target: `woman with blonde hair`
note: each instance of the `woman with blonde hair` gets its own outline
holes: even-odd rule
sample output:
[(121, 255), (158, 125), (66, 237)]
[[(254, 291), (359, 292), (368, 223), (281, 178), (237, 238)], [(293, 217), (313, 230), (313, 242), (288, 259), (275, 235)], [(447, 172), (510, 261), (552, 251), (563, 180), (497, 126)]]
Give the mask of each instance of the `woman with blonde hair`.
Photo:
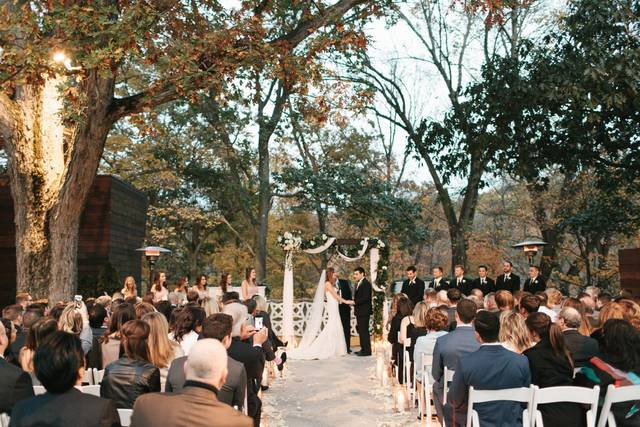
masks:
[(636, 330), (640, 331), (640, 305), (629, 299), (622, 299), (618, 301), (623, 311), (624, 315), (624, 320), (627, 320)]
[(58, 321), (58, 329), (62, 331), (74, 334), (80, 339), (85, 356), (91, 349), (92, 345), (93, 335), (89, 324), (88, 313), (86, 307), (82, 301), (78, 301), (74, 302), (68, 303), (62, 312)]
[(167, 320), (164, 315), (158, 312), (151, 312), (144, 315), (141, 319), (149, 325), (150, 331), (148, 341), (149, 357), (149, 361), (160, 370), (161, 390), (164, 390), (168, 372), (171, 362), (175, 359), (184, 356), (184, 352), (178, 343), (169, 339), (169, 326)]
[(409, 353), (411, 364), (411, 373), (414, 369), (414, 363), (413, 356), (416, 342), (419, 337), (425, 336), (428, 332), (427, 325), (427, 314), (429, 309), (426, 303), (421, 301), (415, 305), (412, 315), (413, 322), (408, 321), (409, 317), (402, 320), (407, 322), (405, 333), (405, 339), (410, 339)]
[(124, 299), (131, 297), (137, 297), (137, 293), (136, 284), (135, 280), (133, 276), (127, 276), (124, 281), (124, 286), (121, 291), (122, 295), (123, 293)]
[(513, 311), (515, 305), (515, 301), (514, 297), (512, 293), (506, 290), (500, 290), (495, 293), (495, 302), (497, 307), (500, 312), (508, 312)]
[(513, 312), (503, 312), (500, 316), (500, 327), (499, 340), (502, 346), (515, 353), (521, 354), (532, 345), (530, 334), (524, 319), (519, 313)]
[(599, 327), (592, 332), (590, 336), (598, 341), (599, 344), (602, 344), (603, 340), (603, 331), (602, 327), (607, 320), (612, 319), (624, 319), (624, 311), (622, 306), (617, 302), (610, 302), (601, 307), (599, 314)]

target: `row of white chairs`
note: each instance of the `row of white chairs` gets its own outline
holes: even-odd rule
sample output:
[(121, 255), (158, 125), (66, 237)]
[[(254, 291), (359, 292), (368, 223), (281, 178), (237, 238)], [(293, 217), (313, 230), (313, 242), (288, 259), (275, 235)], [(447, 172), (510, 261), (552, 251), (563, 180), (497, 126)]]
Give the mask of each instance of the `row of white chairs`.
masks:
[(104, 376), (104, 370), (99, 370), (95, 368), (85, 369), (83, 380), (83, 383), (90, 385), (98, 385), (101, 383)]
[[(132, 413), (132, 409), (117, 409), (119, 415), (120, 421), (121, 426), (126, 427), (130, 426), (131, 422)], [(0, 416), (0, 427), (9, 427), (10, 423), (10, 418), (8, 414), (2, 413)]]

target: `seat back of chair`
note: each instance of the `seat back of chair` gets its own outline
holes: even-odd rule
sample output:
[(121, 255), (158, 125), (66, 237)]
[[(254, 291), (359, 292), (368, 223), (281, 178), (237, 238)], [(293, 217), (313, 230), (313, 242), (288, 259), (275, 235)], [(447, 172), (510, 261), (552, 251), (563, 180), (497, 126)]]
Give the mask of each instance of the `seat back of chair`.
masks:
[(94, 384), (93, 373), (93, 369), (89, 368), (91, 369), (85, 369), (84, 373), (83, 380), (82, 379), (83, 384), (93, 385)]
[(446, 405), (447, 399), (447, 395), (449, 386), (449, 382), (451, 382), (452, 381), (456, 371), (448, 369), (445, 365), (444, 370), (443, 383), (443, 405)]
[(104, 369), (100, 370), (96, 369), (98, 368), (93, 368), (93, 384), (97, 385), (101, 384), (102, 380), (104, 376)]
[(43, 386), (35, 385), (37, 386), (33, 386), (34, 395), (41, 395), (46, 393), (46, 390), (44, 386)]
[(0, 414), (0, 427), (9, 427), (10, 422), (10, 418), (8, 414), (7, 413), (4, 413)]
[(124, 427), (128, 427), (131, 423), (131, 419), (133, 411), (132, 409), (117, 409), (120, 420), (121, 426)]
[(607, 424), (611, 427), (616, 427), (616, 422), (611, 411), (611, 408), (613, 404), (621, 402), (634, 401), (640, 401), (640, 385), (616, 387), (612, 384), (608, 386), (606, 395), (598, 423), (598, 427), (605, 427)]
[(527, 407), (523, 412), (523, 426), (529, 426), (530, 422), (529, 418), (534, 396), (534, 386), (495, 390), (477, 390), (470, 386), (469, 393), (467, 419), (467, 427), (480, 427), (479, 417), (477, 413), (473, 408), (474, 403), (483, 403), (497, 401), (509, 401), (526, 403)]
[(599, 387), (595, 386), (593, 389), (582, 387), (566, 386), (542, 388), (535, 386), (534, 396), (532, 410), (532, 414), (535, 418), (535, 426), (542, 427), (543, 425), (541, 413), (537, 410), (537, 406), (541, 404), (567, 402), (591, 405), (586, 415), (587, 419), (587, 427), (593, 427), (595, 426), (599, 394)]
[(84, 393), (89, 394), (99, 397), (100, 397), (100, 385), (89, 385), (87, 386), (82, 386), (81, 390), (83, 394)]

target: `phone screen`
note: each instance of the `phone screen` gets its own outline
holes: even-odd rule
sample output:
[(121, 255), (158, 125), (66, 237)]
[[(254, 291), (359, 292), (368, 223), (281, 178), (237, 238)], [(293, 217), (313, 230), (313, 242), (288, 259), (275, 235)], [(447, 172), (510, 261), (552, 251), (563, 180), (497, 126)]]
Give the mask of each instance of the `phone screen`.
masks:
[(259, 317), (258, 317), (256, 318), (255, 319), (255, 328), (259, 330), (263, 328), (263, 318)]

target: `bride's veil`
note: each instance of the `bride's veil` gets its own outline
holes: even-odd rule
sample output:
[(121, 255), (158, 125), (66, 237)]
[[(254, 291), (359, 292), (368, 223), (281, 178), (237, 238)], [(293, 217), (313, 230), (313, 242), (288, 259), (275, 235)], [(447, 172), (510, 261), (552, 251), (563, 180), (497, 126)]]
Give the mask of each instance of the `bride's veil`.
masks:
[(309, 346), (315, 339), (320, 331), (323, 316), (325, 293), (324, 288), (326, 272), (323, 270), (320, 277), (314, 298), (303, 335), (299, 343), (298, 348), (303, 348)]

